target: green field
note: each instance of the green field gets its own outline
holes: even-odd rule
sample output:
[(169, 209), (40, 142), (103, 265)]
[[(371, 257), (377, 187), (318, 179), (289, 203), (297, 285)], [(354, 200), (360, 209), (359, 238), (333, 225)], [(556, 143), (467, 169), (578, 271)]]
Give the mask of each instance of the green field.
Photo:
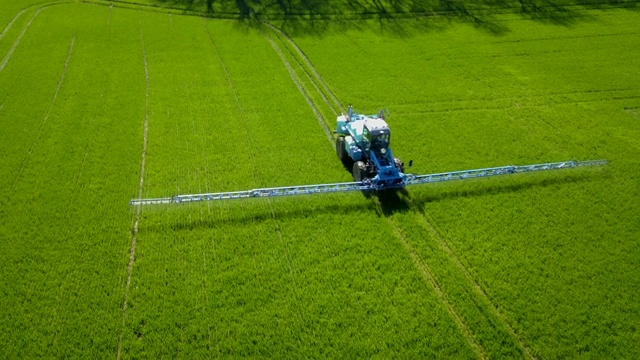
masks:
[[(6, 358), (71, 357), (75, 358), (244, 357), (305, 358), (640, 358), (640, 101), (640, 14), (634, 2), (519, 1), (426, 2), (378, 1), (282, 2), (183, 0), (93, 1), (0, 0), (0, 350)], [(608, 166), (408, 187), (407, 192), (367, 197), (357, 193), (131, 208), (131, 198), (346, 181), (352, 178), (337, 158), (328, 132), (348, 103), (365, 114), (388, 108), (394, 154), (413, 163), (413, 174), (569, 160), (608, 159)]]

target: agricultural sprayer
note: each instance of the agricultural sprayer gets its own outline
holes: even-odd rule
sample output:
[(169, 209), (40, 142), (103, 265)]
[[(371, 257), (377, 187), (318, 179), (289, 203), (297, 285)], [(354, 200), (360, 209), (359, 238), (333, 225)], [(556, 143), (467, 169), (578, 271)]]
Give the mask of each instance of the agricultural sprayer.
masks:
[(349, 182), (253, 189), (240, 191), (179, 195), (163, 198), (132, 199), (130, 205), (148, 205), (249, 198), (255, 198), (355, 191), (379, 191), (402, 188), (409, 185), (423, 184), (456, 180), (461, 180), (493, 176), (600, 165), (605, 165), (607, 160), (568, 161), (517, 166), (511, 165), (498, 167), (419, 175), (405, 173), (405, 164), (399, 159), (393, 156), (390, 146), (390, 130), (382, 111), (373, 115), (366, 115), (355, 113), (350, 105), (348, 112), (337, 117), (336, 138), (336, 153), (345, 166), (352, 169), (354, 182)]

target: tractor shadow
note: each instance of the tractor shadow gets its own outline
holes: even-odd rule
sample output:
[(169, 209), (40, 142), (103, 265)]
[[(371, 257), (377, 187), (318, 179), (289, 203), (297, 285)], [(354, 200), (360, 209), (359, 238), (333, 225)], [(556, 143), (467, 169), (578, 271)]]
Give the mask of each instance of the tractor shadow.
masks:
[(373, 192), (364, 195), (367, 197), (375, 197), (374, 202), (377, 198), (377, 203), (383, 215), (387, 217), (399, 212), (406, 212), (411, 209), (410, 194), (405, 188), (399, 189), (390, 189)]
[[(365, 198), (373, 200), (377, 200), (377, 204), (385, 217), (399, 211), (403, 212), (409, 210), (409, 193), (404, 187), (399, 189), (390, 189), (377, 191), (367, 190), (360, 191)], [(345, 171), (352, 175), (354, 161), (344, 161), (342, 164)]]

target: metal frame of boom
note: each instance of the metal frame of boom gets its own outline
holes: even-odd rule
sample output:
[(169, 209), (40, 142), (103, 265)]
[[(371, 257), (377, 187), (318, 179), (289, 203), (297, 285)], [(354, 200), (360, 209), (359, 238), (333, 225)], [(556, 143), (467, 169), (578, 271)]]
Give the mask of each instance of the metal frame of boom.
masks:
[[(263, 188), (241, 191), (196, 194), (176, 195), (172, 197), (160, 198), (134, 199), (129, 202), (131, 206), (162, 204), (199, 202), (206, 201), (287, 196), (310, 194), (331, 193), (357, 191), (384, 190), (386, 187), (379, 187), (368, 181), (351, 182), (281, 187)], [(592, 160), (588, 161), (570, 161), (517, 166), (512, 165), (499, 167), (421, 175), (407, 174), (403, 182), (403, 186), (458, 180), (531, 172), (572, 168), (587, 166), (595, 166), (608, 164), (606, 160)]]

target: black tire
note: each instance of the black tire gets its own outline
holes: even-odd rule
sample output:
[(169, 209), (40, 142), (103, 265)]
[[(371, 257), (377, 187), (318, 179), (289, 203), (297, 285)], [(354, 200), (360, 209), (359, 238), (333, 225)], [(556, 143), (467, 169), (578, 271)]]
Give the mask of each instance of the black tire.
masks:
[(400, 172), (404, 173), (405, 171), (405, 169), (404, 162), (398, 158), (394, 158), (394, 162), (396, 167)]
[(349, 157), (345, 147), (345, 141), (344, 136), (341, 136), (337, 137), (335, 145), (336, 149), (336, 153), (339, 159), (344, 163), (348, 162)]
[(354, 181), (358, 182), (362, 181), (366, 179), (366, 165), (364, 162), (360, 161), (356, 161), (353, 165), (353, 172), (352, 172), (354, 179)]

